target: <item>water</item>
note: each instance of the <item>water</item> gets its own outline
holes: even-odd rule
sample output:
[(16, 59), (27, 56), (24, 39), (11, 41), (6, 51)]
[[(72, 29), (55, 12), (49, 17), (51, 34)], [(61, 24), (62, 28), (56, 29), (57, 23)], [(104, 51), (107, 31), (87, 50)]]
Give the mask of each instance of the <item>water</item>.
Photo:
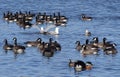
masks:
[[(120, 75), (119, 73), (120, 69), (120, 62), (119, 57), (120, 59), (120, 53), (114, 56), (114, 57), (109, 55), (109, 56), (105, 55), (104, 56), (102, 52), (99, 56), (93, 56), (82, 57), (80, 53), (75, 50), (75, 42), (80, 39), (81, 43), (84, 43), (87, 38), (91, 39), (96, 36), (98, 36), (101, 41), (103, 37), (107, 37), (107, 40), (115, 42), (117, 45), (117, 49), (119, 53), (120, 48), (120, 34), (119, 30), (120, 28), (120, 21), (119, 23), (120, 17), (120, 1), (118, 0), (28, 0), (30, 1), (24, 0), (15, 1), (9, 0), (1, 0), (0, 3), (0, 55), (0, 76), (3, 77), (119, 77)], [(62, 15), (64, 15), (69, 18), (69, 19), (68, 23), (66, 27), (60, 27), (60, 35), (56, 36), (50, 35), (45, 35), (39, 34), (39, 30), (35, 28), (27, 29), (25, 30), (21, 29), (14, 23), (7, 24), (2, 18), (3, 12), (9, 11), (14, 12), (21, 11), (30, 11), (35, 13), (40, 12), (46, 12), (49, 14), (51, 14), (55, 12), (61, 12)], [(14, 59), (14, 56), (12, 52), (8, 52), (6, 55), (2, 47), (3, 45), (3, 41), (5, 38), (9, 40), (10, 43), (13, 43), (12, 37), (16, 37), (18, 38), (18, 42), (21, 44), (26, 41), (30, 40), (34, 40), (40, 37), (45, 41), (47, 41), (51, 37), (55, 40), (56, 40), (60, 43), (62, 47), (62, 51), (57, 53), (52, 57), (48, 60), (47, 58), (42, 56), (42, 55), (37, 48), (27, 48), (25, 51), (27, 52), (23, 55), (19, 55), (17, 59)], [(90, 61), (94, 64), (94, 68), (90, 71), (84, 71), (79, 73), (75, 73), (73, 69), (68, 67), (69, 58), (70, 59), (76, 60), (79, 59), (85, 61)], [(88, 15), (89, 16), (93, 17), (93, 21), (81, 21), (80, 18), (80, 14), (84, 14), (83, 13)], [(87, 29), (92, 32), (92, 36), (88, 37), (84, 36), (85, 29)]]

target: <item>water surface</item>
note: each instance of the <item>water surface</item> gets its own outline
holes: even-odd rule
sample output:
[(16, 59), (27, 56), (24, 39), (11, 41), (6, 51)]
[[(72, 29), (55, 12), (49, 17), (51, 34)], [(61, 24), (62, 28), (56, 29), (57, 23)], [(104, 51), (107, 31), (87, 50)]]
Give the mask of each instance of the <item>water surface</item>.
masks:
[[(120, 1), (118, 0), (28, 0), (30, 1), (24, 0), (15, 1), (9, 0), (1, 0), (0, 3), (0, 55), (0, 76), (3, 77), (119, 77), (120, 75), (119, 73), (120, 69), (120, 62), (119, 57), (120, 59), (120, 53), (114, 56), (114, 57), (110, 55), (103, 55), (102, 50), (100, 55), (98, 56), (93, 56), (93, 55), (85, 57), (82, 57), (80, 53), (75, 50), (75, 41), (80, 40), (82, 44), (84, 43), (86, 39), (91, 39), (96, 36), (97, 36), (101, 41), (103, 37), (107, 37), (107, 40), (115, 42), (117, 45), (117, 49), (119, 53), (120, 48), (120, 25), (120, 7)], [(39, 30), (35, 28), (28, 29), (24, 30), (18, 27), (15, 23), (11, 23), (9, 24), (2, 19), (3, 13), (9, 11), (13, 12), (22, 11), (30, 11), (34, 13), (42, 12), (46, 12), (49, 14), (51, 14), (55, 12), (61, 12), (62, 15), (64, 15), (69, 18), (69, 20), (66, 27), (60, 27), (60, 33), (61, 34), (56, 37), (51, 35), (45, 35), (39, 34)], [(51, 37), (55, 40), (56, 40), (60, 43), (62, 47), (62, 51), (57, 53), (52, 57), (48, 60), (47, 58), (42, 56), (42, 55), (37, 48), (27, 48), (25, 51), (27, 52), (23, 55), (19, 55), (17, 59), (14, 59), (14, 55), (13, 55), (12, 51), (11, 51), (6, 54), (5, 53), (2, 47), (4, 43), (2, 42), (5, 38), (9, 40), (10, 43), (13, 43), (12, 37), (16, 37), (18, 38), (18, 42), (21, 44), (26, 41), (30, 40), (34, 40), (40, 37), (45, 41), (47, 41)], [(79, 73), (75, 73), (73, 69), (68, 67), (69, 58), (70, 59), (77, 60), (90, 61), (94, 64), (94, 68), (90, 71), (84, 71)], [(94, 18), (93, 19), (92, 21), (81, 21), (79, 16), (83, 13)], [(92, 32), (92, 36), (88, 37), (85, 36), (84, 33), (86, 29), (87, 29)]]

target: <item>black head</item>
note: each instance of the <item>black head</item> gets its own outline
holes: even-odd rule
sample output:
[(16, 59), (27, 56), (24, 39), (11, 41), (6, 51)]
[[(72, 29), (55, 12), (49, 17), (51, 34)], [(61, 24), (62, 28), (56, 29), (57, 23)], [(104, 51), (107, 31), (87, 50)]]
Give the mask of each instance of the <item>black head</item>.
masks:
[(92, 40), (96, 43), (98, 43), (99, 42), (98, 37), (94, 37)]
[(80, 44), (80, 41), (76, 41), (75, 44)]
[(15, 38), (14, 36), (13, 40), (17, 40), (16, 36)]
[(76, 65), (81, 65), (82, 66), (82, 70), (85, 70), (86, 69), (86, 65), (83, 61), (79, 60), (78, 59), (76, 63), (75, 61), (74, 67), (78, 66)]
[(93, 65), (92, 62), (88, 61), (85, 63), (88, 64)]
[(41, 41), (43, 39), (39, 38), (38, 37), (37, 41)]

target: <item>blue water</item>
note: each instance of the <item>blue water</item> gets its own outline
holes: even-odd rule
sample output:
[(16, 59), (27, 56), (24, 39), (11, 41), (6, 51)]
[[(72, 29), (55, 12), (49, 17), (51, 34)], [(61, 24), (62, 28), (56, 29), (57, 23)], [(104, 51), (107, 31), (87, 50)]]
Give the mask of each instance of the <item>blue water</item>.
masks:
[[(119, 77), (120, 75), (120, 59), (119, 61), (120, 55), (119, 51), (120, 49), (120, 19), (120, 0), (28, 0), (15, 0), (0, 0), (0, 77)], [(60, 27), (60, 35), (56, 36), (50, 35), (45, 35), (39, 34), (39, 30), (35, 28), (28, 29), (24, 30), (18, 27), (15, 23), (11, 23), (9, 24), (4, 21), (3, 21), (2, 17), (4, 12), (8, 12), (7, 11), (15, 12), (20, 11), (30, 11), (34, 13), (42, 12), (46, 12), (49, 14), (51, 14), (55, 12), (61, 12), (62, 15), (64, 15), (69, 18), (68, 22), (66, 27)], [(60, 43), (62, 47), (62, 51), (57, 53), (52, 57), (49, 59), (45, 57), (43, 57), (37, 48), (27, 48), (25, 51), (27, 52), (23, 55), (19, 55), (17, 59), (14, 59), (14, 56), (12, 52), (5, 53), (2, 47), (4, 43), (3, 42), (3, 41), (6, 37), (10, 43), (14, 43), (13, 42), (12, 38), (17, 36), (19, 44), (29, 40), (34, 40), (40, 37), (45, 41), (47, 41), (51, 37), (55, 40), (56, 40)], [(98, 36), (101, 41), (103, 37), (107, 37), (107, 40), (115, 42), (117, 45), (116, 49), (117, 47), (118, 53), (114, 57), (110, 55), (103, 55), (103, 53), (102, 53), (98, 56), (90, 55), (92, 56), (82, 57), (81, 54), (76, 50), (75, 49), (75, 42), (80, 39), (81, 43), (84, 43), (86, 39), (91, 39), (96, 36)], [(73, 68), (69, 68), (68, 65), (69, 59), (76, 60), (91, 61), (94, 65), (92, 70), (90, 71), (84, 71), (79, 73), (75, 73)], [(81, 21), (79, 16), (83, 13), (94, 18), (93, 19), (92, 21)], [(87, 29), (92, 32), (92, 36), (88, 37), (87, 38), (84, 34), (86, 28)]]

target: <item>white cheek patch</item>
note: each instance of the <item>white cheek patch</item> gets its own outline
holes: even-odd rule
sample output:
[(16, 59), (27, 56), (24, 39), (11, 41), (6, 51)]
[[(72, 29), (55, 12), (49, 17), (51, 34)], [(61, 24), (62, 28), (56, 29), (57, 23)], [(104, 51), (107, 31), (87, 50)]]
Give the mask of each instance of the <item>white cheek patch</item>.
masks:
[(107, 51), (108, 54), (112, 54), (112, 51)]
[(27, 44), (28, 47), (32, 47), (32, 45), (31, 44)]
[(86, 63), (87, 66), (90, 66), (92, 64)]
[(97, 53), (98, 52), (94, 52), (92, 53), (96, 55)]
[(8, 50), (12, 48), (11, 47), (7, 47)]
[(76, 65), (75, 70), (80, 72), (81, 70), (82, 72), (82, 66), (80, 65)]
[(23, 53), (24, 50), (22, 49), (18, 49), (18, 51), (16, 51), (20, 54)]

